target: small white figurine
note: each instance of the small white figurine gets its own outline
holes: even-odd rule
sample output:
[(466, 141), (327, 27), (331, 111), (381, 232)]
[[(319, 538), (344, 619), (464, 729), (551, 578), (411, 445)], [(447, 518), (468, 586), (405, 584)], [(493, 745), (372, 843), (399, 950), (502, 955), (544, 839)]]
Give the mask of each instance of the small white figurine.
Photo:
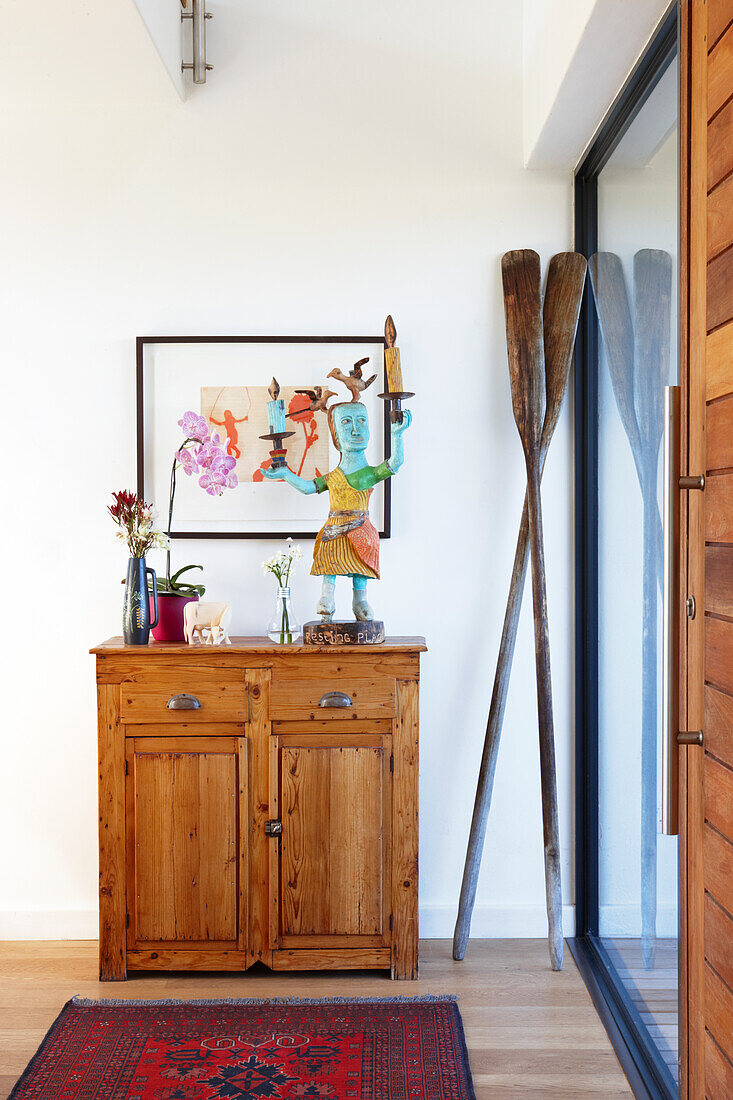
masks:
[[(189, 645), (194, 645), (196, 634), (198, 634), (199, 642), (213, 645), (232, 644), (227, 632), (231, 619), (231, 608), (229, 602), (189, 602), (184, 609), (184, 622), (186, 639)], [(204, 630), (208, 630), (208, 637), (204, 638)]]

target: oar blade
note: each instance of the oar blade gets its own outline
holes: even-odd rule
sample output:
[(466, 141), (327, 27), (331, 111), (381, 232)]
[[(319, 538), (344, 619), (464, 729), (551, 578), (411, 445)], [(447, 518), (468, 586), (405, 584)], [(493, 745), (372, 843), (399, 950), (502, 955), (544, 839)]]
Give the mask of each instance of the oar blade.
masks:
[(543, 309), (543, 322), (546, 388), (546, 407), (542, 438), (543, 447), (547, 447), (554, 432), (560, 412), (568, 380), (573, 348), (575, 341), (588, 262), (581, 253), (568, 252), (554, 255), (551, 259), (548, 269)]
[(671, 296), (672, 290), (672, 258), (668, 252), (656, 249), (642, 249), (634, 257), (635, 355), (634, 387), (635, 391), (635, 408), (643, 447), (652, 462), (656, 457), (663, 430), (664, 387), (668, 380), (670, 365)]
[(616, 254), (600, 252), (589, 258), (588, 268), (614, 393), (622, 422), (634, 454), (639, 454), (639, 433), (634, 404), (634, 332), (627, 292), (626, 282), (620, 259)]
[(504, 298), (507, 344), (514, 416), (526, 455), (532, 453), (539, 445), (545, 410), (544, 354), (541, 297), (541, 272), (539, 255), (532, 249), (508, 251), (501, 260)]

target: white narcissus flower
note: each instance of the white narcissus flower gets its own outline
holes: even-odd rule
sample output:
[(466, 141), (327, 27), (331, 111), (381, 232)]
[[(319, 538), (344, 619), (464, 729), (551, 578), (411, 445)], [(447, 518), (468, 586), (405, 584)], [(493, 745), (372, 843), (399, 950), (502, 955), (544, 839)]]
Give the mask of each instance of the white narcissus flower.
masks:
[(300, 546), (294, 546), (292, 536), (287, 536), (286, 541), (286, 550), (280, 550), (262, 563), (264, 573), (272, 573), (281, 583), (290, 576), (294, 562), (302, 557), (302, 550)]

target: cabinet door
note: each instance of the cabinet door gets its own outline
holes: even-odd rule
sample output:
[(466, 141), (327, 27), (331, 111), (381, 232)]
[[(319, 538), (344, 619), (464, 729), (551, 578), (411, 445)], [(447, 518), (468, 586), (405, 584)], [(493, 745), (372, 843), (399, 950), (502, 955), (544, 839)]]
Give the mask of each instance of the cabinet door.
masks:
[(140, 950), (151, 965), (164, 965), (172, 949), (184, 949), (191, 953), (185, 964), (207, 966), (207, 962), (236, 965), (231, 955), (246, 950), (246, 845), (240, 844), (240, 834), (247, 819), (247, 789), (246, 740), (233, 737), (145, 737), (126, 738), (126, 805), (128, 865), (128, 951)]
[(391, 738), (378, 735), (311, 735), (294, 732), (273, 737), (272, 779), (282, 831), (276, 863), (276, 888), (274, 898), (273, 930), (278, 948), (357, 947), (381, 947), (389, 944), (390, 899), (389, 872), (391, 788), (390, 757)]

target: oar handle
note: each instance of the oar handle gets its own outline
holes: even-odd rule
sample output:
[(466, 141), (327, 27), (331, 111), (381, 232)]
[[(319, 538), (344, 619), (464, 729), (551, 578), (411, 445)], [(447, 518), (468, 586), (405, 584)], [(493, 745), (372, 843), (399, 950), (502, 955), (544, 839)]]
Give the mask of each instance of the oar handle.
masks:
[(562, 903), (556, 769), (548, 620), (540, 484), (540, 462), (527, 458), (529, 529), (531, 551), (539, 736), (546, 894), (548, 915), (550, 959), (553, 970), (561, 970), (563, 956)]

